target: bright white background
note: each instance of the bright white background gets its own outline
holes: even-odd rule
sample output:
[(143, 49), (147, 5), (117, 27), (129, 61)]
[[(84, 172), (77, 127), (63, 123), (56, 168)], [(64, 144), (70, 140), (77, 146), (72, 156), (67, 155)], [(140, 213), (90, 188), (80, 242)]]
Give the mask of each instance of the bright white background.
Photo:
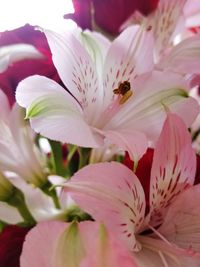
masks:
[(38, 25), (47, 28), (54, 28), (59, 27), (60, 23), (62, 23), (63, 19), (63, 15), (69, 13), (73, 13), (73, 6), (71, 0), (0, 0), (0, 31), (10, 30), (24, 25), (24, 24), (28, 23), (32, 25)]

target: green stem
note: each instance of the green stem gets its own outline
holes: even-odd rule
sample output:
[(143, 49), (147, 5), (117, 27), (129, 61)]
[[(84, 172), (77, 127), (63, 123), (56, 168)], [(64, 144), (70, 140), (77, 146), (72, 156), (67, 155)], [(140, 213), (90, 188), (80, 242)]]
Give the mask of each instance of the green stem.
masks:
[(54, 170), (56, 174), (61, 176), (65, 176), (66, 172), (66, 169), (64, 168), (63, 161), (62, 146), (60, 142), (49, 140), (50, 145), (52, 150), (52, 152), (53, 158), (52, 156), (53, 162)]
[(91, 149), (87, 148), (78, 148), (79, 158), (79, 165), (78, 169), (80, 169), (88, 164), (89, 157)]

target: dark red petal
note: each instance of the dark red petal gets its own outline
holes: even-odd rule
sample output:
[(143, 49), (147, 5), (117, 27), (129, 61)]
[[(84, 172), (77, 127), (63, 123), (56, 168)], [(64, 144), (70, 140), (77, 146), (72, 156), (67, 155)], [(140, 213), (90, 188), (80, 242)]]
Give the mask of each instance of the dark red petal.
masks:
[[(149, 198), (150, 180), (151, 169), (152, 165), (153, 157), (154, 150), (150, 148), (149, 147), (147, 151), (140, 160), (137, 167), (136, 173), (135, 173), (136, 175), (139, 179), (141, 183), (145, 193), (145, 195), (147, 206), (149, 202)], [(127, 153), (124, 160), (124, 164), (129, 168), (133, 170), (133, 161), (131, 161)]]
[(19, 267), (19, 259), (21, 254), (22, 248), (23, 243), (26, 235), (30, 229), (28, 228), (23, 228), (16, 226), (7, 226), (0, 235), (0, 266), (3, 267)]
[(67, 15), (64, 17), (74, 19), (78, 24), (78, 25), (84, 29), (87, 28), (91, 29), (91, 3), (93, 4), (94, 10), (94, 16), (95, 22), (99, 27), (105, 31), (114, 35), (119, 33), (120, 26), (124, 23), (135, 10), (139, 10), (142, 14), (147, 15), (153, 11), (157, 6), (159, 0), (83, 0), (85, 1), (79, 0), (73, 0), (75, 10), (74, 14)]
[(200, 157), (198, 154), (197, 157), (197, 166), (196, 171), (195, 180), (194, 184), (199, 184), (200, 182)]

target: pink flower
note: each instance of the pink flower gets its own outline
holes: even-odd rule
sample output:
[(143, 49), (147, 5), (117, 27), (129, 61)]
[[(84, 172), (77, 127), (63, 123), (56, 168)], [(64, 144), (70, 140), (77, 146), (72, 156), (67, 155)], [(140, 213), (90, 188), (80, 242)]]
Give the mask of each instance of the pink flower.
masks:
[(112, 266), (119, 267), (123, 266), (130, 267), (136, 267), (136, 266), (132, 257), (129, 253), (115, 238), (111, 233), (107, 231), (105, 227), (95, 222), (83, 222), (79, 224), (75, 222), (71, 223), (51, 222), (45, 222), (39, 224), (29, 232), (24, 243), (20, 262), (22, 267), (73, 267), (108, 267)]
[(193, 266), (197, 267), (199, 262), (200, 252), (200, 210), (199, 206), (200, 196), (200, 185), (192, 186), (194, 182), (196, 165), (196, 157), (194, 151), (191, 146), (191, 138), (182, 120), (175, 114), (169, 113), (164, 125), (156, 146), (154, 154), (151, 172), (149, 204), (149, 209), (147, 214), (145, 214), (147, 204), (145, 198), (144, 190), (135, 174), (123, 165), (115, 162), (90, 165), (78, 171), (70, 181), (65, 184), (65, 191), (70, 194), (79, 206), (87, 212), (90, 213), (95, 220), (103, 222), (111, 232), (133, 252), (134, 258), (139, 266)]
[[(180, 42), (176, 45), (174, 45), (174, 41), (177, 36), (185, 30), (185, 24), (189, 16), (190, 11), (192, 14), (192, 9), (199, 8), (192, 1), (182, 0), (160, 0), (157, 7), (155, 11), (146, 17), (139, 13), (135, 12), (124, 25), (123, 28), (131, 24), (136, 24), (140, 23), (148, 29), (150, 29), (153, 31), (154, 41), (154, 56), (157, 69), (162, 70), (169, 70), (186, 76), (198, 73), (200, 68), (200, 34), (197, 34)], [(188, 8), (190, 10), (187, 15)]]
[[(41, 76), (32, 76), (22, 81), (17, 88), (16, 97), (18, 103), (25, 108), (32, 127), (37, 132), (51, 139), (74, 144), (79, 146), (96, 148), (102, 147), (106, 144), (113, 144), (123, 150), (127, 150), (132, 158), (136, 161), (142, 156), (146, 149), (148, 140), (156, 140), (166, 116), (165, 106), (181, 115), (188, 126), (189, 126), (199, 112), (199, 107), (195, 100), (188, 97), (188, 87), (182, 77), (173, 73), (152, 71), (153, 66), (152, 41), (151, 32), (147, 32), (137, 26), (127, 29), (111, 43), (104, 37), (97, 33), (75, 31), (64, 36), (50, 31), (45, 31), (53, 56), (54, 63), (63, 82), (70, 92), (66, 91), (56, 82)], [(127, 91), (121, 94), (118, 87), (125, 87)], [(190, 112), (185, 112), (188, 107)]]

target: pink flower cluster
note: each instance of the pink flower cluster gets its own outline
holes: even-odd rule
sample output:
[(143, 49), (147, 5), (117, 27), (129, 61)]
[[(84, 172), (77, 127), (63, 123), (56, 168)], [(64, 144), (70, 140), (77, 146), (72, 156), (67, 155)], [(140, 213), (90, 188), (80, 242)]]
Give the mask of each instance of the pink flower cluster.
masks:
[[(199, 132), (199, 98), (198, 93), (200, 66), (200, 35), (196, 27), (200, 25), (200, 4), (194, 0), (126, 1), (90, 1), (74, 1), (76, 13), (72, 16), (80, 23), (84, 22), (92, 31), (75, 27), (70, 31), (54, 31), (50, 29), (36, 29), (28, 25), (14, 31), (2, 33), (0, 37), (0, 135), (0, 223), (2, 230), (0, 234), (0, 267), (120, 267), (198, 267), (200, 263), (200, 215), (199, 148), (197, 144)], [(121, 32), (115, 39), (103, 36), (101, 29), (114, 34)], [(113, 11), (113, 4), (125, 8), (123, 13), (118, 15), (119, 8)], [(114, 15), (106, 19), (106, 12)], [(82, 4), (85, 12), (80, 14)]]

